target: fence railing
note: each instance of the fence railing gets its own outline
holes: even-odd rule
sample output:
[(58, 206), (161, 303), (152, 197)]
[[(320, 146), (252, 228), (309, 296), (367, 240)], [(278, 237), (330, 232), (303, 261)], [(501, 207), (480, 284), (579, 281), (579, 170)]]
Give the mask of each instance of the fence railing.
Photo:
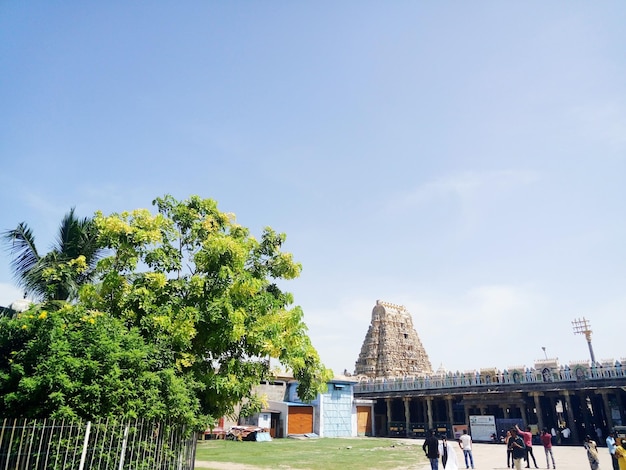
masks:
[(1, 420), (0, 435), (0, 470), (169, 470), (194, 470), (196, 435), (183, 426), (139, 420), (121, 422), (110, 420), (93, 421), (37, 420), (5, 418)]
[(618, 361), (615, 365), (601, 366), (580, 364), (556, 368), (547, 367), (541, 368), (524, 368), (500, 371), (496, 370), (488, 373), (484, 372), (449, 372), (445, 374), (434, 374), (426, 376), (414, 377), (374, 378), (357, 383), (354, 388), (354, 393), (435, 389), (446, 388), (458, 388), (474, 386), (483, 386), (487, 387), (499, 384), (510, 385), (543, 382), (565, 382), (606, 380), (617, 379), (623, 381), (626, 377), (626, 368)]

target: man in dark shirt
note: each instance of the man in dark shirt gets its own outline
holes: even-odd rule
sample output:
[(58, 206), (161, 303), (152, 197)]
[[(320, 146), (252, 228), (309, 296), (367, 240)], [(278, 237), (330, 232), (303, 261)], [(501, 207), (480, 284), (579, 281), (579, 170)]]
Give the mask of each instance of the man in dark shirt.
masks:
[(426, 455), (430, 462), (431, 470), (438, 470), (439, 454), (438, 446), (439, 444), (438, 440), (435, 435), (435, 430), (430, 430), (430, 437), (427, 437), (422, 447)]
[(508, 443), (508, 449), (512, 451), (513, 462), (515, 470), (521, 470), (521, 465), (522, 459), (524, 459), (526, 455), (526, 447), (522, 438), (519, 436), (516, 428), (513, 428), (510, 430), (511, 436)]

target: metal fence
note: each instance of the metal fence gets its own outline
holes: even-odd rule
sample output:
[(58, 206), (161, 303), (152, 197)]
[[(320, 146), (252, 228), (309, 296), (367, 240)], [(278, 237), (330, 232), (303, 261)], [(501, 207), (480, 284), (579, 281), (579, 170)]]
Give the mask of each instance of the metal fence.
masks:
[(7, 419), (3, 419), (0, 431), (0, 470), (166, 470), (193, 470), (197, 437), (182, 426), (139, 420), (122, 422), (107, 420), (92, 422), (56, 420)]

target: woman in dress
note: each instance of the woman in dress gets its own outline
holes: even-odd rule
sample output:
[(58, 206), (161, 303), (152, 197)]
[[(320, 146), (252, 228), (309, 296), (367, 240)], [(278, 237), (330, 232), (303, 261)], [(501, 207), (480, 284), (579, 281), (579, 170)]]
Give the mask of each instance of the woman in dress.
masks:
[(445, 470), (459, 470), (457, 459), (456, 452), (454, 448), (450, 442), (448, 442), (446, 436), (442, 436), (442, 440), (439, 444), (439, 453), (441, 457), (441, 462)]
[(597, 446), (595, 442), (587, 435), (584, 440), (584, 446), (587, 452), (587, 455), (589, 462), (591, 470), (599, 470), (599, 459), (597, 451)]
[(615, 450), (615, 458), (617, 459), (619, 467), (620, 470), (626, 470), (626, 439), (621, 439), (621, 445), (617, 446)]

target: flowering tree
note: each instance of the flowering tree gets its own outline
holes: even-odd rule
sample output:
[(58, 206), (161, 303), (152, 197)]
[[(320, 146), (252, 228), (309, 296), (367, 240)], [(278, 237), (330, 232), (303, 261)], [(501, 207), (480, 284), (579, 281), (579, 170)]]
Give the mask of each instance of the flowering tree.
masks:
[(194, 196), (183, 202), (167, 196), (155, 200), (156, 214), (144, 209), (110, 215), (96, 214), (93, 220), (98, 236), (98, 248), (105, 250), (95, 269), (96, 280), (81, 287), (77, 301), (44, 312), (45, 304), (36, 305), (16, 318), (0, 320), (0, 411), (62, 416), (136, 416), (186, 421), (215, 418), (232, 412), (235, 404), (251, 396), (253, 387), (270, 374), (268, 358), (275, 358), (291, 369), (299, 384), (298, 393), (305, 402), (314, 399), (331, 377), (309, 339), (301, 308), (293, 305), (292, 295), (279, 289), (278, 282), (298, 277), (302, 267), (280, 249), (286, 237), (266, 227), (258, 241), (247, 229), (237, 224), (233, 215), (220, 212), (215, 201)]
[(164, 356), (160, 358), (164, 364), (173, 365), (182, 376), (189, 376), (204, 387), (198, 395), (203, 413), (216, 417), (231, 412), (235, 404), (250, 395), (251, 389), (269, 375), (268, 358), (276, 358), (291, 369), (299, 384), (298, 392), (303, 401), (313, 400), (332, 373), (324, 368), (306, 333), (302, 310), (293, 304), (292, 295), (280, 289), (276, 282), (296, 278), (302, 267), (292, 259), (292, 255), (281, 251), (286, 236), (266, 227), (258, 241), (247, 229), (236, 223), (233, 215), (220, 212), (215, 201), (194, 196), (182, 202), (166, 196), (153, 201), (159, 213), (154, 215), (145, 209), (106, 216), (98, 213), (94, 220), (100, 234), (102, 246), (112, 252), (98, 264), (101, 283), (88, 286), (82, 291), (81, 300), (88, 308), (105, 312), (138, 329), (150, 344), (158, 345)]

